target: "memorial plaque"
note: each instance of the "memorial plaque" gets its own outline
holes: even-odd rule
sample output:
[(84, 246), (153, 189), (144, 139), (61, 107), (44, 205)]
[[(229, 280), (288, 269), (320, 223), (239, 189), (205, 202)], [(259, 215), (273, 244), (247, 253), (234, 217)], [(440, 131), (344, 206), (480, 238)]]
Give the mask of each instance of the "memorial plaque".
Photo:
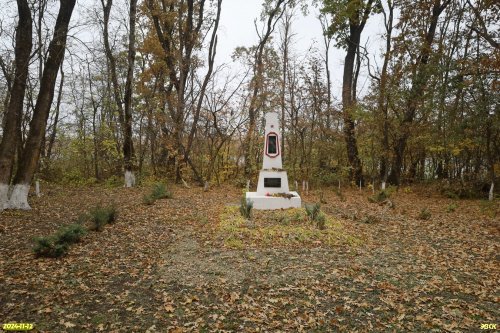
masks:
[(267, 188), (281, 188), (281, 178), (264, 178), (264, 187)]

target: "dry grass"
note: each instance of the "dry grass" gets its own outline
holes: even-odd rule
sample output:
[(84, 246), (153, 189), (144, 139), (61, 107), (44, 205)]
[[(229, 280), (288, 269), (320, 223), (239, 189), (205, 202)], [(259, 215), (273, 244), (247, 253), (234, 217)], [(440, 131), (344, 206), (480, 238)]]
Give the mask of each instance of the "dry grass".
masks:
[(224, 243), (227, 247), (240, 249), (249, 246), (279, 247), (310, 246), (316, 246), (325, 245), (330, 247), (345, 244), (351, 246), (355, 246), (362, 243), (361, 239), (350, 233), (345, 229), (341, 221), (330, 215), (325, 214), (325, 227), (322, 231), (316, 227), (316, 224), (308, 219), (304, 208), (297, 208), (285, 210), (267, 211), (255, 211), (252, 220), (246, 219), (239, 214), (238, 207), (234, 206), (225, 206), (220, 215), (219, 230), (220, 234), (224, 239)]

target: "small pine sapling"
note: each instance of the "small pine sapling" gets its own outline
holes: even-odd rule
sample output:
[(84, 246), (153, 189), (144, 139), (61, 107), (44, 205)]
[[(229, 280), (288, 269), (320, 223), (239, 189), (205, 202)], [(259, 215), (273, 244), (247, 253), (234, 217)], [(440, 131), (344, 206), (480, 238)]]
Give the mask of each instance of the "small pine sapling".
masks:
[(314, 204), (306, 204), (305, 207), (306, 213), (308, 217), (311, 221), (316, 221), (318, 214), (319, 216), (320, 210), (320, 204), (318, 203)]

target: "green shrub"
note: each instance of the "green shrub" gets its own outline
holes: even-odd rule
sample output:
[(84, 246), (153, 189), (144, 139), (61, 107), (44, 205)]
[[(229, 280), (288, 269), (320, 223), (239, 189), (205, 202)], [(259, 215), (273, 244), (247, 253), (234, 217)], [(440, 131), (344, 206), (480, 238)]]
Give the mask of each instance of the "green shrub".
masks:
[(155, 200), (152, 195), (144, 195), (142, 200), (143, 204), (148, 205), (150, 205), (154, 204)]
[(156, 183), (153, 187), (151, 195), (155, 200), (160, 199), (168, 198), (172, 198), (172, 194), (171, 192), (167, 190), (166, 184), (162, 183)]
[(312, 221), (316, 221), (317, 218), (320, 213), (320, 204), (318, 203), (314, 204), (306, 204), (305, 207), (307, 217)]
[(86, 223), (86, 222), (90, 220), (90, 218), (89, 214), (85, 213), (83, 213), (79, 215), (77, 219), (76, 224), (82, 225)]
[(143, 204), (150, 205), (152, 205), (155, 201), (159, 199), (163, 199), (167, 198), (168, 199), (173, 197), (172, 192), (168, 191), (167, 188), (166, 184), (162, 183), (155, 183), (152, 189), (150, 194), (143, 197)]
[(82, 237), (86, 234), (86, 230), (82, 225), (78, 224), (72, 224), (67, 226), (60, 229), (59, 230), (56, 235), (57, 241), (57, 242), (62, 244), (65, 243), (70, 244), (74, 243), (79, 242)]
[(326, 229), (326, 216), (321, 211), (317, 216), (315, 222), (316, 220), (316, 225), (318, 229), (322, 230)]
[(431, 213), (427, 208), (423, 208), (420, 212), (418, 216), (419, 219), (424, 220), (429, 220), (431, 217)]
[(66, 254), (69, 249), (69, 245), (66, 243), (61, 243), (63, 244), (57, 242), (57, 238), (53, 236), (49, 236), (47, 237), (41, 237), (35, 238), (35, 246), (33, 249), (36, 257), (49, 257), (56, 258)]
[(252, 201), (245, 199), (247, 198), (243, 196), (241, 200), (240, 208), (240, 212), (243, 217), (247, 219), (251, 219), (252, 216), (253, 202), (250, 202)]
[(70, 224), (72, 225), (63, 226), (53, 235), (45, 237), (39, 237), (35, 238), (35, 246), (33, 250), (37, 258), (38, 257), (51, 257), (55, 258), (66, 254), (69, 249), (69, 245), (80, 241), (82, 237), (86, 234), (86, 229), (82, 225), (76, 224)]
[(457, 206), (455, 203), (452, 203), (448, 205), (446, 209), (446, 212), (449, 213), (454, 212), (456, 210)]
[[(368, 198), (369, 201), (373, 203), (378, 203), (383, 202), (391, 197), (393, 193), (397, 191), (397, 187), (392, 185), (390, 186), (389, 186), (385, 189), (378, 192), (372, 196)], [(405, 188), (404, 191), (406, 193), (411, 193), (411, 189), (409, 188)]]
[(90, 211), (90, 220), (92, 223), (90, 230), (101, 231), (105, 224), (111, 224), (115, 222), (117, 213), (115, 206), (104, 207), (98, 206)]
[(459, 199), (459, 195), (455, 192), (451, 190), (446, 190), (442, 191), (442, 193), (445, 197), (456, 200), (457, 199)]
[(326, 227), (326, 215), (320, 211), (320, 203), (315, 203), (317, 204), (307, 204), (305, 205), (306, 215), (308, 219), (312, 222), (316, 223), (316, 227), (321, 230), (324, 230)]
[(385, 201), (388, 197), (387, 194), (388, 193), (383, 190), (373, 195), (368, 197), (368, 201), (373, 202), (381, 202)]

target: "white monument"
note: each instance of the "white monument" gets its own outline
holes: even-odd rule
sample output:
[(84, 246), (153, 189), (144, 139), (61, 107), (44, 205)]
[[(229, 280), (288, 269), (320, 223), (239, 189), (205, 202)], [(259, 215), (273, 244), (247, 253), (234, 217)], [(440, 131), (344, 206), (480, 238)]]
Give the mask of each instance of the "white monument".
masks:
[(265, 114), (265, 137), (264, 144), (263, 167), (260, 172), (258, 181), (257, 192), (246, 192), (246, 200), (253, 202), (253, 208), (263, 210), (280, 209), (296, 207), (301, 208), (301, 199), (297, 192), (289, 191), (288, 179), (286, 171), (282, 169), (282, 160), (280, 148), (280, 144), (281, 136), (279, 130), (279, 122), (278, 113), (274, 112), (269, 112)]

